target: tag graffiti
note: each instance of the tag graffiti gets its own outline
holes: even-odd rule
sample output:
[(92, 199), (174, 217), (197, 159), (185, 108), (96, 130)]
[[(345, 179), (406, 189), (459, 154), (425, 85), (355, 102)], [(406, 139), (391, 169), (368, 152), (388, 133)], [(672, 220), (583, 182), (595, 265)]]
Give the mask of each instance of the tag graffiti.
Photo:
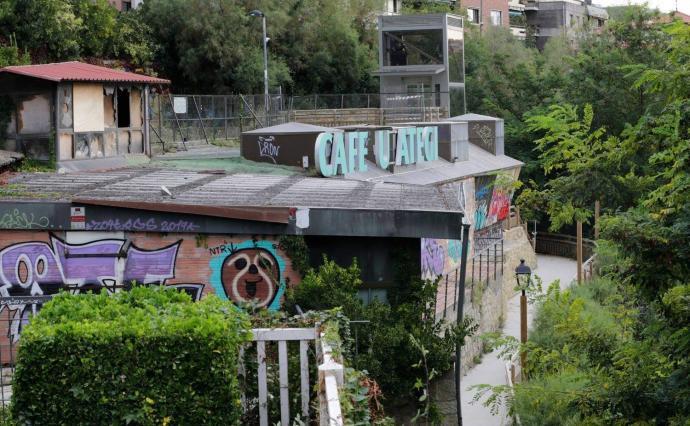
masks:
[(273, 136), (259, 136), (257, 143), (259, 147), (259, 157), (265, 157), (270, 158), (274, 164), (277, 164), (276, 157), (280, 156), (279, 155), (280, 146), (276, 146), (274, 143), (275, 139)]

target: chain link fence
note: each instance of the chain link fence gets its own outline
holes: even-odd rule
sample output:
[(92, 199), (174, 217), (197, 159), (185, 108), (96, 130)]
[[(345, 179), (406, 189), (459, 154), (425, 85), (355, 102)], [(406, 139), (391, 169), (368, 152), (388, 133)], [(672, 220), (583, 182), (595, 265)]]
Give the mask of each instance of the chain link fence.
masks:
[[(149, 115), (150, 119), (149, 134), (154, 153), (158, 154), (173, 149), (185, 149), (189, 147), (213, 143), (224, 145), (229, 141), (238, 139), (242, 132), (298, 120), (310, 123), (308, 111), (321, 111), (360, 110), (357, 117), (372, 117), (369, 124), (383, 124), (380, 122), (425, 121), (444, 114), (439, 106), (441, 93), (393, 93), (389, 94), (316, 94), (304, 96), (265, 95), (195, 95), (153, 94), (150, 103)], [(321, 117), (312, 117), (315, 124), (321, 124)], [(330, 119), (335, 123), (341, 121)]]

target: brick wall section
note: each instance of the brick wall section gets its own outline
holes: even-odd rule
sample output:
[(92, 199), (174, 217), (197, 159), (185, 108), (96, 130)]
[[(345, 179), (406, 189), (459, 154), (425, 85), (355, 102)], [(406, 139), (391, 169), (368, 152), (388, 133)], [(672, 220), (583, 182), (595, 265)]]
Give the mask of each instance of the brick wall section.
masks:
[(492, 25), (491, 20), (491, 10), (501, 11), (502, 19), (501, 25), (507, 28), (509, 27), (509, 13), (508, 0), (462, 0), (460, 5), (464, 8), (482, 9), (482, 21), (484, 24), (484, 29)]

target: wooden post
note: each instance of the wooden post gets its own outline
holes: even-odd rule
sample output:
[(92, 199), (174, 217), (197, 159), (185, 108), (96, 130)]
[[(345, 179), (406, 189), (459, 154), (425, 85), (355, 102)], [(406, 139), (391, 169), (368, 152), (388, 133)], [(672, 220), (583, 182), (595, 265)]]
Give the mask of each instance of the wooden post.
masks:
[[(523, 289), (520, 298), (520, 315), (521, 343), (524, 345), (527, 341), (527, 300), (526, 295)], [(525, 380), (527, 375), (525, 374), (526, 368), (526, 352), (523, 345), (520, 356), (522, 379)]]
[(600, 208), (600, 201), (596, 199), (595, 204), (595, 215), (594, 222), (595, 220), (594, 231), (594, 239), (598, 241), (599, 235), (599, 228)]
[(583, 253), (583, 249), (582, 245), (583, 241), (582, 230), (582, 221), (577, 221), (577, 240), (576, 244), (577, 260), (577, 280), (578, 284), (582, 284), (582, 275)]

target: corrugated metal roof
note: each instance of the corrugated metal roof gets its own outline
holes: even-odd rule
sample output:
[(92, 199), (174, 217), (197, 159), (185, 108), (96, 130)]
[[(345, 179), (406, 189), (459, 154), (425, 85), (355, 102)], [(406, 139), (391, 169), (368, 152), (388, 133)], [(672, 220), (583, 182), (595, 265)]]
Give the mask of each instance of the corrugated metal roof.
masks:
[(55, 82), (68, 81), (118, 82), (144, 83), (155, 84), (170, 84), (170, 80), (153, 77), (109, 68), (75, 61), (67, 62), (44, 64), (17, 66), (10, 66), (0, 69), (0, 73), (12, 73)]
[(242, 132), (245, 134), (251, 134), (268, 135), (309, 133), (335, 132), (340, 131), (337, 129), (319, 126), (310, 124), (293, 122), (286, 123), (268, 127), (260, 128), (254, 130)]
[(523, 162), (504, 155), (496, 156), (474, 145), (469, 144), (469, 160), (452, 163), (444, 160), (429, 161), (408, 166), (397, 167), (394, 174), (380, 168), (371, 162), (367, 162), (368, 170), (347, 175), (347, 179), (352, 179), (376, 182), (423, 185), (436, 185), (470, 177), (513, 168), (521, 166)]
[[(437, 188), (415, 185), (295, 176), (237, 174), (231, 175), (152, 168), (133, 168), (109, 172), (87, 172), (68, 174), (31, 174), (23, 175), (12, 181), (21, 189), (22, 197), (31, 199), (33, 194), (42, 200), (63, 200), (80, 199), (130, 201), (176, 205), (242, 207), (293, 207), (388, 210), (462, 212), (457, 199), (448, 197)], [(162, 194), (161, 184), (173, 193), (174, 198)]]

